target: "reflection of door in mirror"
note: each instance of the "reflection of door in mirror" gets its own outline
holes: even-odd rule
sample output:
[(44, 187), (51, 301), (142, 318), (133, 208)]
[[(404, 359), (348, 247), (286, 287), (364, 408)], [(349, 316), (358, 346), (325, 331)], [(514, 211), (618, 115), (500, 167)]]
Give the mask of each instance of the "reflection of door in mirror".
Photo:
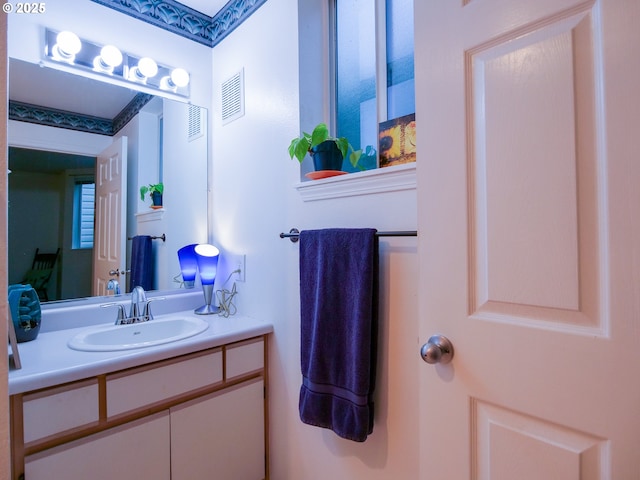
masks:
[(107, 291), (107, 284), (111, 278), (121, 283), (124, 278), (126, 255), (126, 231), (123, 227), (126, 217), (127, 189), (127, 137), (120, 137), (97, 157), (96, 169), (95, 202), (95, 229), (93, 255), (93, 295), (106, 295)]

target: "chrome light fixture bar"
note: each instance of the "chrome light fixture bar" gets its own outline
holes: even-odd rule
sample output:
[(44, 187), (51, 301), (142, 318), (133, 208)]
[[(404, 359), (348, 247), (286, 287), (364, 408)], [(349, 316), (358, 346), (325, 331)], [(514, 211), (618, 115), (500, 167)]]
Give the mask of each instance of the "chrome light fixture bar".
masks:
[(184, 68), (176, 68), (159, 64), (150, 57), (139, 57), (123, 52), (117, 47), (113, 45), (101, 45), (79, 38), (75, 33), (68, 31), (57, 32), (46, 28), (45, 35), (44, 56), (48, 60), (70, 67), (92, 72), (132, 84), (142, 85), (157, 91), (167, 92), (188, 98), (190, 94), (190, 75)]

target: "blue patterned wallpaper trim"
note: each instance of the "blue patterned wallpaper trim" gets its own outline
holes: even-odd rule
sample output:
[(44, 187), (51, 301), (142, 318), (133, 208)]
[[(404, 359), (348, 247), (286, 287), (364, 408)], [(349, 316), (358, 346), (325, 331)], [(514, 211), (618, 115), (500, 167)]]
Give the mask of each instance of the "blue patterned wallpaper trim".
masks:
[(262, 5), (267, 0), (231, 0), (213, 18), (186, 6), (174, 0), (91, 0), (97, 3), (121, 12), (207, 46), (214, 47)]
[(153, 95), (139, 92), (129, 103), (112, 121), (114, 134), (121, 130), (130, 120), (132, 120), (147, 103), (155, 97)]
[(14, 101), (9, 101), (8, 118), (12, 120), (27, 122), (42, 125), (110, 136), (114, 135), (152, 99), (153, 95), (139, 93), (113, 120), (91, 116)]

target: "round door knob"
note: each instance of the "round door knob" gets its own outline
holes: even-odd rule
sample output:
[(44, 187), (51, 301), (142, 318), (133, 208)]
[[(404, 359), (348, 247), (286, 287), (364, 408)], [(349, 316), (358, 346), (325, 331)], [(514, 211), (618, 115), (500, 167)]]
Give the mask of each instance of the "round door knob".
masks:
[(446, 364), (452, 361), (454, 353), (453, 345), (445, 336), (439, 335), (435, 335), (429, 338), (428, 342), (423, 345), (420, 352), (424, 361), (429, 364)]
[(130, 270), (125, 270), (121, 271), (118, 269), (114, 269), (116, 270), (111, 270), (108, 272), (110, 276), (118, 276), (125, 275), (130, 273)]

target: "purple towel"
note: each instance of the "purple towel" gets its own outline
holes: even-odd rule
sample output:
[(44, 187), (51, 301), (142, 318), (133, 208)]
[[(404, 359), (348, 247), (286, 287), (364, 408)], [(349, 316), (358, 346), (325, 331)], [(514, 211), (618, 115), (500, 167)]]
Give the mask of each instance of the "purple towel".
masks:
[(130, 275), (130, 292), (137, 286), (142, 286), (146, 292), (153, 289), (153, 264), (152, 241), (151, 237), (147, 235), (139, 235), (133, 237), (132, 242)]
[(378, 243), (375, 229), (327, 229), (300, 232), (301, 353), (302, 383), (299, 402), (300, 419), (305, 423), (333, 430), (338, 436), (362, 443), (373, 430), (373, 394), (375, 382), (377, 327)]

